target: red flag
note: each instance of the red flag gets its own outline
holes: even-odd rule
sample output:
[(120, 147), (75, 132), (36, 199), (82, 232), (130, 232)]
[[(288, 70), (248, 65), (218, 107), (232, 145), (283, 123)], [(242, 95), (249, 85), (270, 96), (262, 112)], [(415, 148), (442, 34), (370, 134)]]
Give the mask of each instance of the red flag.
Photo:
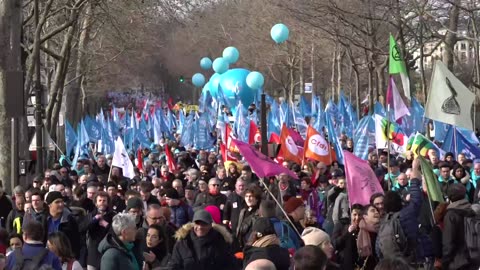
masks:
[(280, 137), (281, 145), (281, 149), (283, 156), (285, 160), (289, 160), (294, 162), (298, 164), (301, 164), (303, 155), (302, 150), (296, 145), (285, 124), (283, 124)]
[(259, 139), (257, 142), (256, 137), (259, 138), (257, 135), (257, 132), (259, 135), (259, 131), (257, 126), (254, 121), (250, 120), (249, 133), (249, 144), (255, 144), (256, 142), (260, 143), (260, 141)]
[(173, 157), (172, 153), (168, 145), (165, 146), (166, 162), (170, 173), (174, 173), (176, 170), (176, 166), (175, 161)]
[(137, 162), (138, 162), (137, 166), (140, 171), (143, 171), (143, 163), (142, 150), (140, 146), (137, 151)]
[(324, 162), (326, 164), (330, 164), (332, 160), (336, 160), (335, 152), (331, 148), (327, 141), (320, 135), (320, 133), (310, 126), (308, 126), (307, 135), (305, 142), (304, 150), (304, 154), (305, 158), (309, 158), (320, 162)]
[(170, 97), (167, 102), (168, 107), (171, 111), (172, 110), (174, 106), (173, 103), (173, 99)]

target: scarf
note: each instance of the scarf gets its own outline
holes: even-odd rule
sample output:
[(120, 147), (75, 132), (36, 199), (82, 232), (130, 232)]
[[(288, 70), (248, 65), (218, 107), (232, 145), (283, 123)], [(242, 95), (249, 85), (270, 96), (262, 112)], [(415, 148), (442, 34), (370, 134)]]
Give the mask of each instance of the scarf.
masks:
[(254, 247), (266, 247), (272, 245), (280, 245), (280, 241), (278, 237), (274, 234), (269, 234), (271, 235), (267, 235), (255, 241), (252, 245)]
[(467, 210), (471, 209), (471, 205), (468, 201), (467, 199), (463, 199), (453, 202), (451, 202), (447, 207), (447, 209), (456, 209)]
[(124, 243), (124, 245), (132, 261), (134, 268), (134, 270), (139, 270), (139, 267), (138, 262), (133, 252), (134, 244), (132, 243)]
[(362, 219), (359, 224), (359, 231), (357, 239), (357, 248), (359, 256), (363, 258), (367, 257), (371, 255), (372, 255), (372, 246), (370, 234), (371, 232), (376, 233), (378, 232), (378, 226), (372, 225), (367, 223)]

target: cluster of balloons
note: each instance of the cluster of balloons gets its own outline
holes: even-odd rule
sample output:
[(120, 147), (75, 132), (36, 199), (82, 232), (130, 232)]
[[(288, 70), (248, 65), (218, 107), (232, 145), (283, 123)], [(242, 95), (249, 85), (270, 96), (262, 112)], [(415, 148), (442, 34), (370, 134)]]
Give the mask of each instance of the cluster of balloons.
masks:
[[(246, 109), (253, 101), (255, 97), (261, 90), (264, 84), (264, 77), (259, 71), (252, 71), (242, 68), (229, 69), (231, 65), (237, 62), (240, 55), (237, 48), (231, 46), (224, 49), (221, 57), (212, 60), (207, 57), (203, 57), (200, 61), (200, 68), (206, 71), (211, 69), (215, 72), (210, 78), (208, 82), (206, 82), (204, 75), (200, 73), (193, 74), (192, 83), (197, 87), (203, 87), (202, 95), (206, 94), (207, 90), (213, 98), (217, 99), (222, 98), (229, 104), (225, 104), (233, 109), (240, 100)], [(285, 42), (288, 39), (289, 31), (288, 27), (280, 23), (273, 26), (270, 32), (272, 39), (278, 44)]]

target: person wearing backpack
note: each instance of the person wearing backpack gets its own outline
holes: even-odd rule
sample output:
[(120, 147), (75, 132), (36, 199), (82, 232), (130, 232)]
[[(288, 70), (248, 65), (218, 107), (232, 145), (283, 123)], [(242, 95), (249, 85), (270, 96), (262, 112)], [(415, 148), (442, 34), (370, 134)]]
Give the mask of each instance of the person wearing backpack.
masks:
[(465, 232), (465, 219), (474, 217), (475, 213), (472, 209), (470, 204), (466, 198), (466, 188), (461, 184), (452, 184), (447, 190), (447, 195), (450, 203), (447, 207), (447, 210), (444, 219), (444, 228), (442, 234), (442, 269), (447, 270), (452, 270), (461, 269), (463, 270), (478, 269), (479, 266), (471, 262), (474, 258), (470, 258), (467, 242), (475, 236), (469, 235)]
[(304, 246), (303, 242), (299, 235), (295, 232), (293, 228), (287, 221), (281, 220), (276, 216), (276, 203), (271, 200), (265, 200), (261, 202), (259, 210), (261, 217), (269, 218), (274, 227), (276, 233), (280, 240), (280, 246), (287, 249), (292, 253)]
[(42, 241), (44, 236), (44, 232), (42, 224), (32, 221), (24, 225), (23, 230), (23, 234), (24, 244), (21, 250), (17, 250), (13, 252), (7, 257), (6, 268), (8, 270), (35, 270), (40, 268), (43, 266), (48, 266), (56, 270), (62, 270), (61, 262), (57, 256), (46, 248)]
[(420, 211), (423, 197), (420, 189), (421, 185), (420, 180), (421, 176), (419, 168), (420, 165), (418, 159), (413, 160), (410, 184), (410, 199), (408, 204), (402, 208), (403, 200), (398, 192), (389, 191), (385, 194), (384, 203), (384, 209), (387, 214), (381, 222), (380, 228), (378, 232), (376, 246), (378, 255), (380, 259), (387, 257), (401, 257), (414, 264), (418, 259), (424, 258), (415, 258), (419, 252), (416, 251), (417, 247), (418, 231), (418, 218)]

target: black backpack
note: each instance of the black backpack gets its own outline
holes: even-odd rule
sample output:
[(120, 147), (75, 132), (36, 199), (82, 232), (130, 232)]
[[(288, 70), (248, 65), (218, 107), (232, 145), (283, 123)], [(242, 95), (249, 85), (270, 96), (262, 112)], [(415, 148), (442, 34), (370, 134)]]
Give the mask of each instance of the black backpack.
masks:
[(467, 247), (470, 260), (470, 262), (475, 263), (480, 263), (480, 216), (475, 216), (471, 217), (464, 217), (464, 231), (466, 247)]
[(14, 252), (15, 260), (15, 264), (13, 268), (13, 270), (36, 270), (41, 269), (40, 265), (44, 258), (48, 253), (48, 249), (44, 248), (36, 255), (32, 257), (24, 257), (21, 250), (15, 250)]

